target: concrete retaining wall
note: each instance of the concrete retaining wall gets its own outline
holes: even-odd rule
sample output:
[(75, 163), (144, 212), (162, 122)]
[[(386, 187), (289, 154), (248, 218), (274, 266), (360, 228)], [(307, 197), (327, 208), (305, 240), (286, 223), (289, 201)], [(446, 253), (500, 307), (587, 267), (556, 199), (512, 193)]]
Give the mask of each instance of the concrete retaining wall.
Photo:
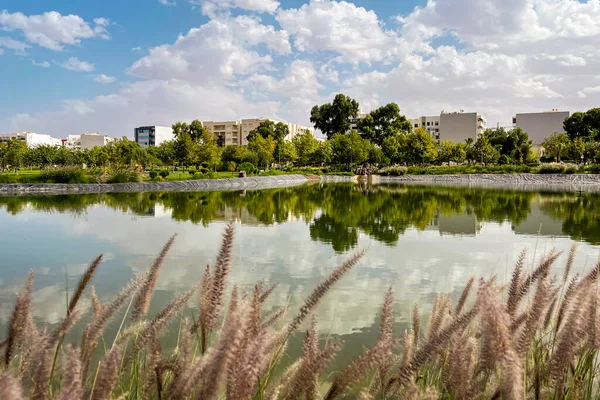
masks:
[(31, 194), (75, 194), (98, 193), (133, 192), (191, 191), (239, 190), (250, 189), (261, 189), (294, 186), (306, 183), (308, 179), (302, 175), (283, 175), (279, 176), (273, 176), (204, 180), (197, 180), (170, 182), (119, 183), (115, 184), (0, 184), (0, 196), (7, 196)]
[(463, 175), (416, 175), (394, 176), (372, 176), (372, 183), (404, 182), (437, 183), (486, 183), (541, 185), (600, 185), (600, 174), (496, 174), (467, 174)]

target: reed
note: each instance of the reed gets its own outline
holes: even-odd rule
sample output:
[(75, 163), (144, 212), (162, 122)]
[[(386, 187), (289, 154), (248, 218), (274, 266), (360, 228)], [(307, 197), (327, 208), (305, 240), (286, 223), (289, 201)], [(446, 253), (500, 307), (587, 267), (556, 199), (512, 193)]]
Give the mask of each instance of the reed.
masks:
[[(61, 323), (51, 332), (39, 331), (32, 319), (33, 273), (29, 275), (24, 288), (17, 296), (8, 326), (6, 338), (0, 342), (5, 348), (4, 361), (0, 376), (0, 398), (5, 399), (159, 399), (326, 399), (517, 399), (567, 399), (596, 398), (600, 393), (600, 320), (597, 315), (599, 263), (587, 273), (570, 278), (576, 254), (574, 246), (566, 257), (565, 270), (552, 280), (549, 273), (561, 254), (551, 251), (528, 275), (525, 270), (525, 252), (519, 257), (508, 285), (508, 299), (503, 301), (503, 290), (495, 278), (484, 280), (469, 279), (454, 308), (448, 294), (439, 294), (428, 321), (423, 320), (415, 304), (412, 314), (412, 325), (403, 332), (396, 332), (393, 292), (382, 293), (382, 305), (378, 316), (379, 337), (376, 343), (339, 371), (331, 373), (331, 364), (344, 346), (337, 338), (320, 339), (314, 312), (329, 290), (361, 260), (362, 251), (351, 257), (325, 277), (286, 324), (277, 323), (286, 318), (287, 306), (265, 312), (262, 304), (277, 288), (276, 284), (257, 283), (252, 291), (247, 293), (233, 285), (228, 305), (224, 301), (232, 256), (234, 227), (228, 224), (215, 265), (206, 268), (203, 280), (173, 299), (154, 316), (147, 315), (159, 271), (173, 243), (173, 237), (165, 246), (147, 272), (133, 280), (114, 299), (101, 304), (92, 288), (91, 294), (93, 309), (81, 339), (63, 345), (64, 338), (79, 318), (78, 302), (99, 266), (100, 258), (95, 259), (83, 275)], [(130, 319), (126, 313), (113, 346), (98, 346), (111, 319), (128, 301), (134, 309)], [(197, 294), (199, 301), (193, 318), (182, 318), (177, 333), (177, 346), (173, 349), (162, 348), (161, 341), (171, 330), (178, 316), (186, 314), (191, 298)], [(291, 334), (307, 325), (300, 359), (290, 360), (286, 350)], [(97, 355), (99, 359), (98, 367), (90, 368)]]

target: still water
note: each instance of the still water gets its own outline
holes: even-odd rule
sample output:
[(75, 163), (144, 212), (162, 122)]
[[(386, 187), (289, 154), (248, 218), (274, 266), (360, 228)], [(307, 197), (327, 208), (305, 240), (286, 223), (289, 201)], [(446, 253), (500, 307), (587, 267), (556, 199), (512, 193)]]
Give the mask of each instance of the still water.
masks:
[[(236, 221), (237, 231), (230, 282), (249, 287), (259, 280), (280, 285), (266, 308), (289, 304), (293, 312), (324, 276), (356, 249), (368, 249), (365, 259), (336, 285), (317, 310), (320, 334), (343, 338), (346, 350), (338, 361), (342, 363), (376, 339), (377, 314), (385, 292), (390, 286), (396, 295), (397, 334), (408, 326), (412, 306), (417, 303), (426, 315), (437, 292), (451, 293), (456, 300), (470, 275), (488, 277), (495, 274), (501, 280), (506, 280), (521, 249), (529, 249), (528, 266), (553, 247), (567, 252), (574, 241), (580, 242), (573, 272), (589, 268), (598, 261), (600, 238), (600, 193), (527, 192), (469, 188), (336, 184), (328, 184), (259, 191), (184, 193), (150, 193), (17, 197), (0, 197), (0, 327), (3, 331), (14, 300), (30, 268), (36, 272), (34, 303), (35, 320), (42, 325), (54, 325), (64, 316), (68, 296), (91, 259), (101, 253), (105, 255), (104, 262), (93, 283), (101, 300), (107, 300), (115, 294), (136, 274), (145, 270), (168, 238), (176, 232), (178, 237), (161, 273), (151, 308), (157, 310), (178, 293), (190, 287), (201, 278), (205, 266), (213, 261), (217, 253), (221, 234), (227, 221)], [(560, 276), (566, 255), (559, 260), (554, 272)], [(90, 310), (90, 301), (86, 299), (79, 303), (83, 310)]]

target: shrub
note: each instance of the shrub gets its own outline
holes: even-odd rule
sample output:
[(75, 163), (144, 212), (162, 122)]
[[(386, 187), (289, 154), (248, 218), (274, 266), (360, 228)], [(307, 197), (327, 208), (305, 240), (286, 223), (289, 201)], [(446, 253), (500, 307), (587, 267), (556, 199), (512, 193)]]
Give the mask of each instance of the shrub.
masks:
[(131, 183), (140, 181), (140, 176), (136, 171), (128, 169), (117, 169), (112, 173), (106, 183)]
[(15, 174), (9, 173), (5, 174), (0, 174), (0, 184), (15, 184), (20, 182), (19, 177), (20, 176)]
[(264, 176), (274, 176), (285, 175), (286, 173), (282, 171), (274, 169), (272, 169), (270, 170), (264, 171), (259, 175)]
[(542, 166), (540, 167), (538, 172), (541, 174), (561, 174), (565, 172), (565, 167), (563, 164), (555, 163), (545, 163), (547, 164), (542, 164)]
[(88, 178), (83, 170), (78, 168), (63, 168), (59, 169), (53, 169), (42, 171), (40, 175), (36, 178), (39, 182), (48, 183), (55, 183), (74, 184), (78, 183), (82, 184), (84, 183), (88, 183)]
[(570, 166), (565, 167), (565, 169), (564, 173), (567, 174), (574, 174), (578, 172), (578, 167), (573, 165), (568, 165)]
[(150, 171), (149, 173), (149, 177), (153, 180), (155, 180), (157, 178), (158, 174), (156, 171)]
[(248, 174), (253, 174), (258, 172), (258, 169), (252, 164), (248, 162), (242, 162), (238, 167), (238, 171), (244, 171)]
[(595, 174), (599, 174), (600, 172), (600, 164), (594, 164), (587, 166), (587, 171), (590, 173)]
[(378, 174), (384, 176), (399, 176), (406, 175), (408, 170), (408, 168), (404, 166), (389, 166), (391, 167), (386, 167), (379, 170)]
[(166, 179), (170, 174), (171, 173), (167, 170), (162, 170), (159, 172), (159, 176), (163, 178), (164, 179)]

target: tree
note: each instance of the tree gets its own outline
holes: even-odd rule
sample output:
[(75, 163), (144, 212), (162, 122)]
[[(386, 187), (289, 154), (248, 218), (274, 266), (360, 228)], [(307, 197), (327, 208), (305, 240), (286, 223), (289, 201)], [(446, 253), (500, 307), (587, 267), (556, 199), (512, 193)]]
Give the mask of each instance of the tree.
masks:
[(333, 157), (331, 145), (330, 141), (322, 141), (318, 143), (317, 147), (312, 154), (312, 163), (319, 165), (325, 165), (331, 163)]
[(473, 146), (472, 151), (472, 155), (475, 161), (480, 162), (484, 165), (492, 164), (497, 162), (500, 157), (500, 153), (496, 147), (492, 146), (486, 134), (480, 136)]
[(569, 137), (565, 134), (559, 133), (554, 133), (553, 135), (547, 138), (543, 141), (541, 145), (543, 149), (545, 154), (555, 159), (556, 163), (561, 161), (561, 156), (567, 152), (569, 147), (570, 143)]
[(358, 121), (357, 127), (362, 137), (377, 145), (381, 146), (385, 138), (398, 132), (411, 132), (412, 128), (412, 124), (407, 120), (405, 116), (400, 114), (400, 107), (395, 103), (390, 103), (385, 106), (379, 108), (368, 114), (365, 118)]
[(227, 145), (223, 150), (221, 156), (221, 160), (224, 162), (233, 162), (237, 164), (241, 163), (245, 152), (246, 152), (246, 148), (241, 146), (235, 145)]
[(473, 149), (474, 143), (474, 139), (469, 137), (465, 139), (465, 147), (464, 147), (466, 154), (466, 160), (468, 161), (469, 165), (473, 162), (475, 161), (474, 153)]
[(275, 136), (275, 123), (270, 120), (265, 120), (260, 123), (259, 126), (250, 132), (247, 137), (248, 142), (252, 141), (257, 135), (266, 138)]
[(183, 122), (176, 122), (176, 123), (172, 125), (173, 135), (174, 133), (175, 138), (177, 138), (181, 135), (185, 133), (189, 134), (190, 132), (190, 127), (187, 123)]
[(406, 136), (406, 140), (404, 144), (404, 149), (402, 152), (406, 162), (414, 164), (425, 164), (433, 162), (437, 157), (437, 143), (430, 133), (422, 128), (418, 128), (418, 129), (410, 133)]
[(13, 139), (6, 143), (6, 147), (3, 154), (4, 164), (3, 169), (5, 168), (4, 166), (9, 166), (16, 171), (16, 170), (22, 166), (28, 153), (28, 149), (25, 141)]
[(358, 115), (359, 109), (359, 103), (355, 100), (343, 94), (337, 94), (332, 103), (327, 103), (320, 106), (316, 105), (311, 110), (310, 122), (314, 124), (314, 127), (324, 133), (328, 139), (332, 138), (334, 134), (339, 133), (344, 134), (350, 130), (350, 118), (354, 118)]
[(294, 145), (290, 142), (285, 141), (283, 140), (279, 140), (273, 153), (273, 156), (276, 162), (280, 164), (285, 164), (292, 163), (296, 160), (297, 156)]
[(368, 147), (368, 142), (361, 138), (357, 132), (353, 130), (348, 134), (335, 134), (330, 141), (333, 162), (337, 164), (345, 164), (348, 166), (364, 164), (367, 160), (369, 155)]
[(575, 112), (564, 120), (563, 125), (565, 132), (571, 140), (573, 140), (579, 137), (586, 138), (589, 136), (589, 133), (586, 125), (584, 121), (585, 113), (579, 112)]
[(48, 167), (54, 165), (58, 151), (58, 147), (49, 145), (38, 145), (29, 151), (30, 155), (30, 162), (34, 164), (38, 165), (42, 167)]
[(313, 162), (313, 153), (317, 150), (319, 143), (312, 133), (309, 131), (296, 135), (293, 139), (293, 143), (297, 156), (297, 163), (302, 166), (306, 166)]
[(446, 163), (450, 164), (453, 160), (455, 145), (452, 141), (443, 140), (440, 144), (438, 154), (438, 159), (437, 157), (438, 162), (442, 163)]
[(258, 161), (255, 165), (261, 168), (265, 168), (273, 163), (273, 154), (277, 143), (275, 141), (273, 137), (269, 137), (265, 138), (260, 135), (256, 135), (248, 144), (248, 150), (255, 152), (258, 157)]
[(174, 141), (174, 158), (176, 162), (183, 166), (187, 166), (196, 165), (198, 158), (198, 144), (193, 141), (189, 133), (181, 132)]
[(382, 144), (382, 150), (385, 155), (390, 161), (392, 163), (397, 164), (402, 162), (406, 162), (404, 155), (404, 151), (406, 146), (407, 135), (402, 133), (396, 133), (385, 138)]
[(220, 158), (221, 154), (220, 148), (217, 143), (217, 139), (214, 133), (207, 129), (203, 129), (196, 143), (198, 143), (198, 155), (197, 162), (207, 164), (213, 166), (217, 164)]

